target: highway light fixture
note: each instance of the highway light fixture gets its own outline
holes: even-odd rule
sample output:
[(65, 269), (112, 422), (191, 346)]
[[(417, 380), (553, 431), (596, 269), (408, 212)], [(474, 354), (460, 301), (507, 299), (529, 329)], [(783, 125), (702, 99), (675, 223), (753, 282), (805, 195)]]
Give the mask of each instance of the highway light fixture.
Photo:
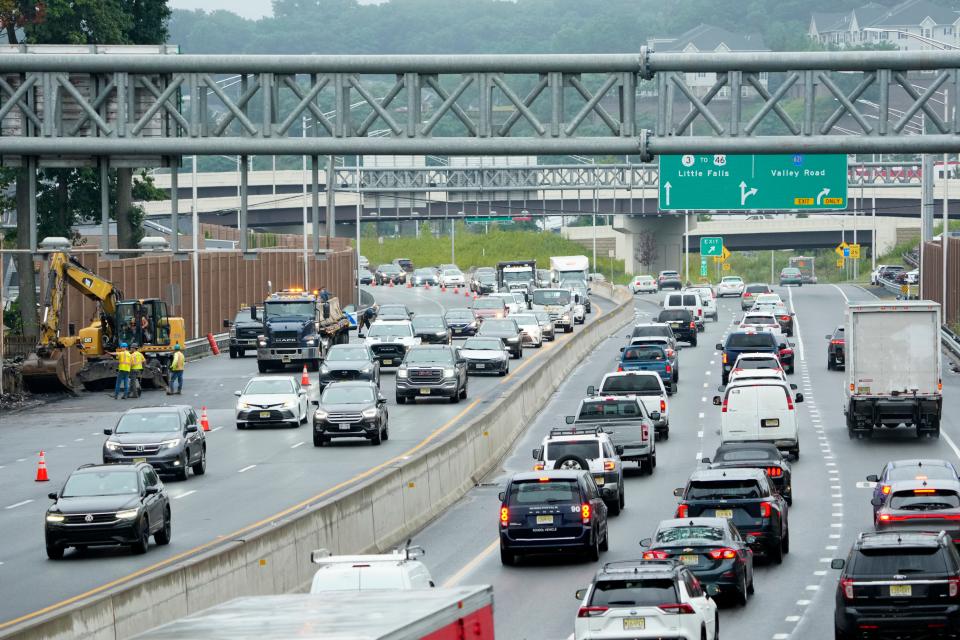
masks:
[(40, 243), (40, 248), (44, 250), (52, 252), (57, 251), (68, 251), (72, 246), (70, 242), (66, 237), (45, 237)]
[(138, 247), (146, 251), (153, 251), (157, 252), (166, 251), (170, 249), (169, 241), (162, 237), (148, 236), (141, 239), (138, 243)]

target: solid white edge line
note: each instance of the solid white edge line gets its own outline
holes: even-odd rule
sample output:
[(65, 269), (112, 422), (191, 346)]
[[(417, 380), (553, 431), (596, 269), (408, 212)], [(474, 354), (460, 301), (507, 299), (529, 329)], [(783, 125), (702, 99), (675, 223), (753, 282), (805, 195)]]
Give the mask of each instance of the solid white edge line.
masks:
[(239, 470), (238, 469), (238, 473), (243, 473), (256, 467), (257, 466), (255, 463), (254, 465), (250, 465)]
[(7, 506), (4, 508), (7, 510), (13, 509), (30, 503), (34, 501), (31, 499), (27, 499), (20, 502), (15, 503)]

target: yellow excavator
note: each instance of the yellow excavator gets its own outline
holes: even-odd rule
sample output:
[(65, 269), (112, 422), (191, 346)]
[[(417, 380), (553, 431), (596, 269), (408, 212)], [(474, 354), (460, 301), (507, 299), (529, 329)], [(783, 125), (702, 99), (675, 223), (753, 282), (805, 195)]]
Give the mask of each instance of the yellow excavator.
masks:
[[(168, 316), (166, 302), (158, 299), (123, 300), (121, 292), (111, 283), (84, 267), (79, 260), (63, 251), (50, 253), (48, 283), (41, 322), (39, 342), (36, 351), (27, 357), (21, 368), (24, 384), (33, 392), (45, 392), (63, 390), (74, 392), (76, 387), (68, 372), (65, 350), (76, 348), (83, 354), (84, 362), (76, 378), (88, 390), (112, 388), (116, 378), (116, 361), (113, 355), (121, 342), (141, 349), (146, 358), (141, 379), (142, 385), (158, 388), (165, 387), (174, 345), (179, 344), (183, 349), (185, 342), (184, 319)], [(61, 335), (61, 324), (67, 284), (98, 304), (98, 317), (76, 335)]]

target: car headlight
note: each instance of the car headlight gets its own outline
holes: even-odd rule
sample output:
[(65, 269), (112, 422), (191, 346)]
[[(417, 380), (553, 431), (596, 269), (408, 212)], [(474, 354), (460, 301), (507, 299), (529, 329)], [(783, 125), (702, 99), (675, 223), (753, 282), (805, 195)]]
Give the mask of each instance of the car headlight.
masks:
[(372, 373), (374, 369), (372, 365), (368, 365), (361, 369), (361, 373), (367, 374)]
[(65, 521), (65, 516), (61, 514), (57, 513), (48, 513), (46, 516), (46, 521), (53, 523), (59, 523)]
[(328, 413), (326, 411), (318, 409), (314, 414), (314, 418), (318, 420), (324, 420), (328, 417)]
[(133, 520), (138, 516), (139, 512), (139, 508), (135, 508), (131, 509), (116, 512), (116, 516), (118, 519), (129, 520)]
[(180, 438), (173, 439), (161, 442), (161, 449), (171, 449), (176, 447), (180, 444), (181, 440)]
[(324, 374), (329, 374), (330, 370), (328, 366), (324, 364), (320, 366), (320, 372)]
[(371, 408), (365, 410), (360, 413), (365, 418), (371, 419), (377, 417), (377, 411), (375, 408)]
[(396, 373), (396, 377), (402, 379), (406, 379), (407, 377), (407, 370), (402, 368), (399, 368)]
[(312, 338), (305, 340), (306, 346), (315, 346), (316, 344), (316, 340)]
[(516, 337), (511, 337), (507, 339), (508, 342), (513, 343), (517, 342), (520, 340), (519, 336), (514, 336)]
[(108, 450), (112, 451), (116, 451), (121, 449), (121, 445), (119, 443), (111, 441), (107, 441), (106, 443), (105, 441), (105, 446)]
[(456, 371), (452, 368), (446, 368), (444, 369), (443, 370), (443, 376), (446, 378), (450, 378), (454, 377)]
[(259, 344), (260, 347), (266, 347), (267, 345), (266, 341), (264, 340), (259, 340), (258, 344)]
[(249, 409), (250, 405), (246, 402), (238, 402), (237, 407), (237, 409)]
[(298, 405), (296, 401), (285, 401), (281, 406), (282, 409), (289, 409), (294, 408)]
[(568, 313), (564, 313), (566, 314), (563, 314), (562, 318), (565, 322), (569, 322), (570, 320), (570, 314)]

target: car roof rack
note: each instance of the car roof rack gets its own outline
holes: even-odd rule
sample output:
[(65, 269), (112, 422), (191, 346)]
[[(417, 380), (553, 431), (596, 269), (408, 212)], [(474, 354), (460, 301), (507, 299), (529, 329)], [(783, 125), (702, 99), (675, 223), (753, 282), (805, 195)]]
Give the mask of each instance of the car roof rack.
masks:
[(571, 427), (557, 427), (551, 428), (548, 437), (578, 435), (598, 435), (602, 433), (606, 433), (602, 426), (578, 427), (573, 426)]

